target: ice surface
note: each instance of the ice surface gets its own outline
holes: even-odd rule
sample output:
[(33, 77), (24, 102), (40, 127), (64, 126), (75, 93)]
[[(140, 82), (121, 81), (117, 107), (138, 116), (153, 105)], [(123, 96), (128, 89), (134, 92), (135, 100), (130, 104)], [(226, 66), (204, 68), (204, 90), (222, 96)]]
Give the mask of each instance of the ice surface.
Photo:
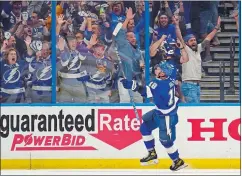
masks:
[(147, 170), (142, 169), (138, 170), (133, 169), (131, 170), (119, 170), (121, 169), (114, 170), (110, 170), (104, 169), (100, 170), (96, 169), (91, 170), (91, 169), (85, 170), (87, 169), (79, 170), (61, 170), (57, 169), (55, 170), (1, 170), (1, 175), (240, 175), (240, 170), (233, 170), (235, 169), (227, 170), (216, 170), (208, 169), (210, 170), (204, 169), (199, 169), (201, 170), (195, 169), (185, 169), (175, 172), (171, 172), (170, 170), (166, 169), (157, 170), (153, 170), (145, 169)]

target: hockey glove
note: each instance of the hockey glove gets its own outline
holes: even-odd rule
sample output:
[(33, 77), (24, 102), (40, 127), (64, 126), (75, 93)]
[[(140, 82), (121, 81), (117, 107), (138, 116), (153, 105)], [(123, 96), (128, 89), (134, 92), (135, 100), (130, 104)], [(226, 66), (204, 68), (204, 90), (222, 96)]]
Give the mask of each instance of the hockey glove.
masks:
[(130, 89), (134, 91), (136, 91), (137, 87), (138, 88), (137, 84), (134, 80), (130, 81), (129, 81), (126, 79), (122, 79), (121, 81), (125, 89)]

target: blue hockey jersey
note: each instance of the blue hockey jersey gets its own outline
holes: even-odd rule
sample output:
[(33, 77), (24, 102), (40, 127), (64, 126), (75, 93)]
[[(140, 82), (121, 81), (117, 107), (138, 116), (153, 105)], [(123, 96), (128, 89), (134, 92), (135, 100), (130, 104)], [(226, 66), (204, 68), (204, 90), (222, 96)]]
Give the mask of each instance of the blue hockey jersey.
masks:
[(52, 71), (51, 62), (49, 59), (43, 60), (39, 60), (38, 62), (35, 58), (29, 65), (29, 71), (31, 74), (32, 88), (41, 91), (49, 91), (51, 90), (52, 78)]
[(178, 105), (179, 99), (179, 98), (175, 96), (175, 78), (173, 73), (171, 76), (164, 80), (156, 78), (154, 79), (140, 92), (142, 96), (149, 98), (153, 97), (153, 101), (155, 105), (157, 110), (160, 111), (163, 115), (167, 115), (176, 110)]
[(93, 89), (93, 90), (106, 91), (111, 89), (112, 81), (112, 74), (113, 66), (112, 61), (105, 57), (101, 59), (96, 58), (95, 56), (91, 54), (87, 54), (88, 65), (87, 68), (90, 78), (86, 83), (87, 87)]
[(10, 65), (7, 62), (3, 61), (1, 63), (0, 79), (1, 81), (1, 93), (0, 91), (1, 96), (5, 96), (7, 93), (7, 95), (23, 93), (25, 92), (25, 82), (29, 77), (28, 71), (26, 66), (26, 62), (22, 60), (19, 60), (16, 64)]

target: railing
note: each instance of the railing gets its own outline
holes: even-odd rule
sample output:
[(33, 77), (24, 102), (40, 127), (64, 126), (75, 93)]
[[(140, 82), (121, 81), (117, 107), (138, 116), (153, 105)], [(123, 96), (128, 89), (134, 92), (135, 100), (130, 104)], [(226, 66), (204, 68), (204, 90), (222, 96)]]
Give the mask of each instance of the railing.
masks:
[(220, 85), (220, 102), (224, 102), (224, 91), (225, 77), (225, 62), (223, 61), (219, 63), (219, 71)]
[(235, 93), (234, 75), (234, 65), (235, 49), (235, 37), (231, 37), (230, 42), (230, 86), (226, 93), (228, 95), (234, 95)]

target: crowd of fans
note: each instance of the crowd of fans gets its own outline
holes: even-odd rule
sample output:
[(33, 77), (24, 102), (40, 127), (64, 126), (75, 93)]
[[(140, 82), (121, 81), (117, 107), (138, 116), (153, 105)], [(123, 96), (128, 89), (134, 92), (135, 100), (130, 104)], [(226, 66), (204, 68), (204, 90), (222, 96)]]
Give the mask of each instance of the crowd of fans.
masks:
[(0, 1), (0, 29), (1, 37), (0, 41), (1, 51), (0, 55), (1, 59), (1, 67), (0, 78), (1, 83), (0, 102), (5, 103), (44, 102), (50, 102), (51, 94), (51, 66), (50, 62), (51, 46), (50, 34), (51, 26), (51, 2), (43, 1)]
[[(130, 102), (131, 95), (137, 103), (145, 102), (140, 94), (124, 89), (120, 81), (124, 78), (135, 81), (141, 85), (145, 85), (145, 66), (150, 67), (150, 78), (154, 75), (155, 66), (164, 59), (171, 63), (177, 68), (176, 74), (177, 84), (177, 94), (183, 102), (196, 103), (200, 101), (200, 88), (199, 84), (202, 76), (202, 62), (210, 62), (212, 58), (210, 52), (210, 46), (218, 46), (220, 43), (216, 35), (220, 30), (221, 19), (218, 15), (218, 9), (219, 1), (149, 1), (149, 7), (150, 19), (149, 34), (145, 34), (145, 1), (58, 1), (56, 8), (56, 47), (51, 42), (51, 1), (0, 1), (0, 16), (1, 70), (0, 74), (1, 82), (0, 103), (47, 103), (51, 102), (52, 75), (57, 78), (57, 103), (126, 103)], [(145, 35), (149, 35), (150, 49), (149, 47), (150, 63), (145, 63)], [(56, 66), (51, 65), (51, 52), (56, 49)], [(233, 2), (235, 12), (231, 15), (238, 20), (237, 3)], [(56, 75), (51, 74), (52, 67), (56, 67), (57, 71)]]

